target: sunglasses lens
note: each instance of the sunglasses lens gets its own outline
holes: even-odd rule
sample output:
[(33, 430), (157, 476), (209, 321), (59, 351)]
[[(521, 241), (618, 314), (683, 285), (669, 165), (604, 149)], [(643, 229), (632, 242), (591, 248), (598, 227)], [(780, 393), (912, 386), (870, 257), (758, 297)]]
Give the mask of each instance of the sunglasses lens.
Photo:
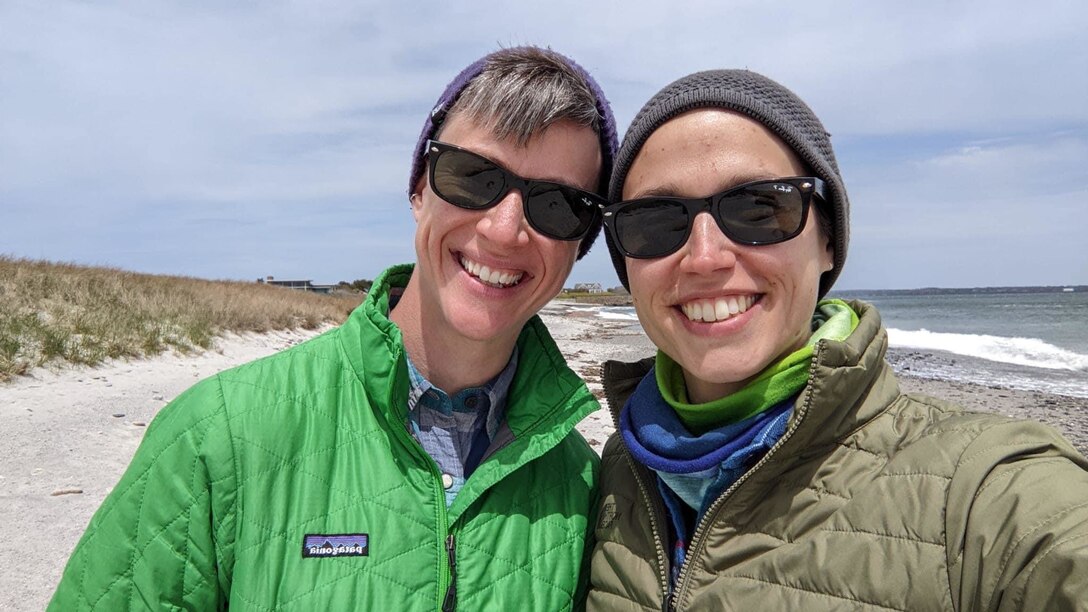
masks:
[(486, 208), (503, 195), (506, 183), (504, 171), (485, 158), (461, 151), (442, 151), (438, 156), (434, 163), (432, 188), (441, 198), (460, 207), (474, 209)]
[[(804, 223), (806, 197), (799, 187), (788, 181), (773, 180), (744, 185), (713, 197), (714, 203), (711, 209), (725, 235), (732, 240), (743, 244), (760, 245), (772, 244), (788, 240), (800, 233)], [(692, 222), (692, 215), (705, 208), (711, 199), (648, 198), (620, 204), (614, 214), (611, 224), (618, 244), (627, 256), (639, 258), (652, 258), (666, 256), (678, 250), (688, 238)]]
[(801, 191), (793, 185), (785, 182), (766, 182), (752, 185), (741, 191), (728, 194), (717, 202), (717, 212), (722, 223), (727, 229), (727, 234), (734, 240), (752, 244), (772, 244), (789, 239), (800, 231), (804, 215), (804, 201)]
[(648, 199), (634, 202), (615, 213), (614, 223), (615, 233), (620, 247), (630, 256), (644, 258), (660, 257), (673, 252), (682, 246), (687, 237), (689, 229), (688, 213), (683, 205), (673, 201)]
[(587, 195), (574, 189), (557, 184), (538, 182), (531, 187), (526, 204), (526, 215), (533, 227), (543, 234), (559, 240), (569, 240), (581, 238), (591, 225), (598, 208), (597, 203)]

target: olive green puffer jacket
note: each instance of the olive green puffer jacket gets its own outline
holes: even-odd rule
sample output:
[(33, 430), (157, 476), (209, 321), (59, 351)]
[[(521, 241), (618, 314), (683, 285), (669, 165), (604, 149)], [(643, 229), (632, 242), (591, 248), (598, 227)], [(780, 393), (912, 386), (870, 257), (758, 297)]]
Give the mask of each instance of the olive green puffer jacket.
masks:
[(379, 277), (366, 300), (341, 327), (279, 354), (222, 373), (196, 385), (165, 408), (153, 422), (125, 475), (97, 512), (70, 561), (49, 609), (63, 612), (82, 610), (300, 610), (568, 610), (582, 604), (587, 538), (591, 533), (598, 459), (573, 426), (599, 405), (576, 374), (569, 369), (540, 320), (534, 317), (519, 335), (519, 365), (509, 391), (505, 421), (488, 453), (447, 510), (441, 476), (436, 465), (406, 430), (409, 378), (399, 329), (386, 318), (390, 287), (405, 286), (412, 268), (396, 267)]
[[(965, 413), (940, 400), (903, 395), (884, 357), (888, 340), (873, 307), (852, 302), (862, 321), (846, 342), (819, 341), (812, 360), (809, 385), (800, 394), (786, 434), (769, 453), (711, 505), (693, 535), (675, 590), (667, 600), (670, 555), (665, 551), (667, 517), (651, 471), (635, 463), (616, 434), (608, 441), (602, 461), (600, 512), (591, 569), (590, 610), (912, 610), (1088, 610), (1088, 462), (1048, 426), (986, 414)], [(648, 359), (635, 364), (606, 363), (604, 371), (608, 401), (615, 414), (653, 362)]]

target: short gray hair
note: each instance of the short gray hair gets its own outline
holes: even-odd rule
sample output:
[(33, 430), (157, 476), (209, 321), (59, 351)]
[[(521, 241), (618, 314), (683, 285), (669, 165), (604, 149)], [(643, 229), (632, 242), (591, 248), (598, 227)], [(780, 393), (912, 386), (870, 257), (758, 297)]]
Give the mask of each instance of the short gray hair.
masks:
[(564, 119), (590, 128), (600, 136), (600, 117), (596, 97), (583, 76), (573, 69), (563, 56), (548, 49), (529, 47), (519, 47), (500, 50), (489, 57), (483, 72), (471, 81), (449, 111), (449, 116), (461, 113), (490, 130), (498, 140), (514, 138), (519, 145), (525, 146), (532, 137), (542, 132), (555, 122)]

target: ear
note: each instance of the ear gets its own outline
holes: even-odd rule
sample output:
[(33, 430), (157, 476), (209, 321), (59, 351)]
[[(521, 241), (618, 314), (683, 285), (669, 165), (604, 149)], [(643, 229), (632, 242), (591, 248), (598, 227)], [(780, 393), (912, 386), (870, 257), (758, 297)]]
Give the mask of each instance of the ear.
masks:
[(833, 242), (829, 237), (826, 241), (823, 257), (823, 271), (828, 272), (834, 268), (834, 257), (835, 255)]
[(422, 195), (426, 185), (426, 179), (425, 175), (419, 178), (409, 197), (410, 205), (414, 218), (418, 223), (422, 208)]

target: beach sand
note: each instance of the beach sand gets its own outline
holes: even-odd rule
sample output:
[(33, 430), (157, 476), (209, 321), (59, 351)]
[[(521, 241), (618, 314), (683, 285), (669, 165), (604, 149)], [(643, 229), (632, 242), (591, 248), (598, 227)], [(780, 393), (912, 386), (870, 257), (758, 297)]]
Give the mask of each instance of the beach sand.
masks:
[[(200, 379), (227, 368), (282, 350), (310, 337), (318, 332), (290, 332), (220, 338), (216, 349), (197, 355), (166, 355), (146, 360), (112, 363), (101, 367), (36, 371), (0, 388), (0, 525), (0, 610), (43, 610), (71, 552), (94, 511), (122, 475), (149, 422), (163, 405)], [(586, 305), (551, 302), (541, 314), (573, 369), (582, 375), (603, 404), (599, 364), (607, 359), (632, 360), (651, 355), (654, 349), (633, 321), (602, 320)], [(1084, 453), (1088, 448), (1088, 399), (904, 377), (900, 380), (905, 391), (945, 398), (966, 408), (1044, 421), (1062, 432)], [(601, 408), (577, 427), (599, 453), (613, 428), (609, 410)]]

